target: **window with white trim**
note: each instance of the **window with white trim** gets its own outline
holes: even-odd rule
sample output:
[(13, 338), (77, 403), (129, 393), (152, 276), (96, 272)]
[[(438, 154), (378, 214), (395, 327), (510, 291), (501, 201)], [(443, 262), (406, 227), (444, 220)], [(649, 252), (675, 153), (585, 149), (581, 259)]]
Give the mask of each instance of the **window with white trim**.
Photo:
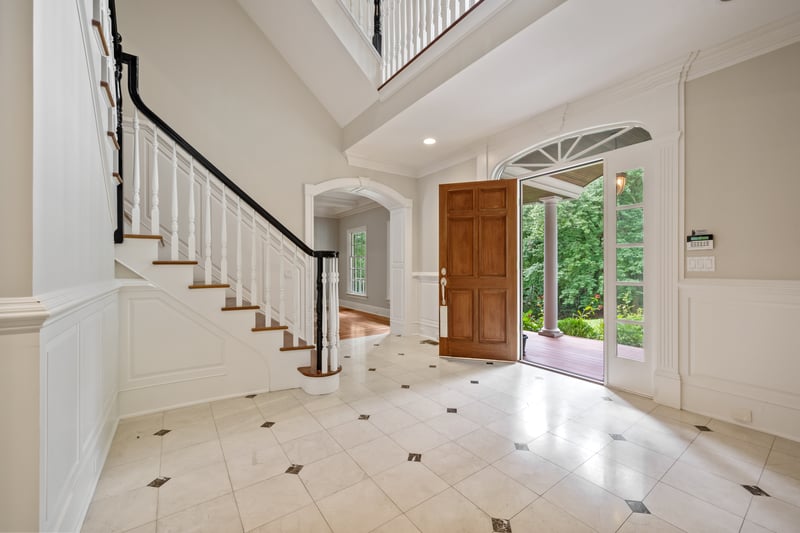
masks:
[(366, 296), (366, 262), (367, 236), (365, 226), (348, 230), (348, 245), (349, 267), (348, 293), (353, 295)]

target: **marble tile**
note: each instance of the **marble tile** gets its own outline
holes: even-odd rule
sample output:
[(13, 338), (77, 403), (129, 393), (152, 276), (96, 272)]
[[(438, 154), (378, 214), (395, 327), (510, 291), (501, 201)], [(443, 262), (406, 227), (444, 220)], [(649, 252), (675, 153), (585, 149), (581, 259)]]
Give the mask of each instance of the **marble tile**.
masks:
[(682, 533), (682, 530), (654, 515), (650, 514), (632, 513), (618, 531), (618, 533)]
[(424, 421), (442, 414), (445, 410), (445, 406), (428, 398), (422, 398), (418, 400), (404, 405), (403, 404), (402, 409), (419, 420)]
[(636, 424), (627, 430), (623, 435), (628, 441), (663, 455), (676, 459), (685, 452), (693, 440), (675, 434), (658, 431), (654, 431), (640, 424)]
[(481, 400), (484, 403), (507, 414), (514, 414), (520, 412), (528, 406), (527, 402), (521, 399), (511, 395), (500, 392), (486, 397)]
[(429, 399), (445, 407), (451, 407), (458, 408), (472, 402), (473, 399), (457, 391), (441, 387), (439, 387), (424, 395)]
[(800, 480), (800, 459), (793, 455), (777, 451), (772, 451), (769, 455), (766, 465), (766, 469), (782, 475), (794, 478)]
[(205, 442), (170, 452), (164, 453), (161, 458), (161, 463), (160, 474), (172, 477), (206, 466), (224, 461), (223, 453), (218, 439)]
[(258, 527), (248, 533), (330, 533), (331, 531), (315, 504), (310, 504), (269, 523)]
[(378, 474), (373, 477), (374, 482), (384, 491), (401, 510), (407, 511), (423, 501), (448, 488), (448, 484), (443, 481), (421, 463), (406, 461)]
[(668, 418), (677, 421), (694, 425), (704, 425), (710, 422), (711, 418), (706, 416), (662, 405), (659, 405), (650, 413), (652, 416)]
[(311, 399), (303, 404), (306, 409), (313, 414), (322, 411), (335, 407), (343, 405), (343, 403), (341, 399), (335, 395), (327, 395), (319, 397)]
[(432, 450), (426, 452), (422, 459), (422, 463), (441, 478), (445, 482), (452, 485), (471, 475), (487, 466), (486, 462), (454, 442), (449, 442)]
[(780, 452), (789, 455), (800, 458), (800, 442), (794, 441), (780, 437), (776, 437), (772, 449), (772, 451)]
[(354, 401), (349, 404), (354, 410), (360, 414), (368, 414), (373, 415), (381, 411), (395, 407), (394, 405), (378, 395), (373, 395)]
[(117, 434), (113, 440), (104, 467), (109, 468), (135, 462), (150, 457), (157, 457), (161, 454), (163, 437), (152, 436), (152, 432), (157, 430), (148, 429), (144, 432), (135, 431), (127, 434)]
[(516, 449), (513, 442), (485, 428), (481, 428), (473, 432), (462, 437), (455, 442), (478, 457), (488, 462), (493, 462), (510, 453)]
[(279, 421), (271, 428), (275, 437), (281, 444), (312, 433), (318, 432), (324, 428), (309, 414), (304, 414), (287, 420)]
[(179, 449), (185, 448), (189, 446), (217, 439), (218, 437), (217, 431), (213, 420), (204, 420), (204, 421), (180, 427), (161, 437), (163, 443), (162, 448), (163, 452), (168, 452)]
[(456, 490), (449, 488), (407, 512), (406, 515), (422, 533), (441, 533), (445, 532), (474, 533), (492, 533), (491, 518)]
[(741, 518), (663, 483), (659, 483), (643, 501), (652, 514), (687, 532), (737, 532), (742, 524)]
[(222, 437), (219, 442), (222, 448), (225, 457), (232, 457), (279, 445), (271, 429), (258, 427), (250, 431)]
[(800, 507), (800, 479), (782, 475), (765, 468), (757, 485), (772, 496), (776, 498), (796, 506)]
[(539, 495), (543, 494), (567, 475), (568, 471), (528, 451), (514, 451), (494, 463), (494, 467)]
[(608, 445), (612, 440), (608, 433), (599, 430), (574, 421), (570, 420), (555, 427), (549, 430), (550, 433), (579, 446), (587, 450), (596, 452)]
[(214, 500), (208, 501), (158, 520), (157, 527), (159, 533), (182, 533), (188, 531), (200, 533), (238, 533), (243, 531), (237, 507), (232, 494), (227, 494)]
[(319, 431), (281, 444), (282, 449), (292, 463), (305, 465), (310, 464), (342, 451), (342, 447), (325, 431)]
[(450, 440), (424, 423), (419, 423), (391, 434), (390, 437), (400, 446), (409, 452), (418, 453), (425, 452), (441, 445)]
[(159, 459), (157, 455), (147, 458), (118, 466), (104, 469), (96, 487), (93, 499), (98, 500), (143, 487), (159, 475)]
[(329, 434), (346, 450), (381, 437), (385, 435), (379, 430), (368, 420), (355, 420), (330, 429)]
[(551, 424), (546, 420), (538, 420), (528, 419), (517, 416), (511, 415), (502, 418), (485, 426), (488, 429), (514, 442), (528, 442), (538, 437), (547, 432)]
[(754, 497), (749, 510), (746, 516), (747, 520), (775, 532), (795, 532), (800, 531), (800, 508), (775, 498), (761, 497)]
[(625, 466), (608, 457), (598, 455), (591, 458), (575, 470), (575, 474), (605, 489), (611, 493), (625, 500), (641, 501), (655, 485), (657, 480), (633, 469)]
[(565, 469), (570, 471), (576, 468), (594, 455), (594, 452), (565, 440), (550, 433), (546, 433), (528, 444), (530, 451), (552, 462)]
[(157, 533), (157, 522), (153, 521), (141, 526), (131, 529), (125, 531), (125, 533)]
[(660, 479), (675, 462), (673, 458), (662, 455), (627, 441), (613, 441), (598, 453), (603, 456), (611, 459), (655, 479)]
[(367, 479), (325, 498), (318, 502), (318, 506), (325, 519), (335, 533), (364, 533), (369, 532), (401, 514), (400, 510), (384, 492), (371, 479)]
[(216, 417), (215, 420), (217, 431), (220, 436), (224, 436), (251, 430), (258, 427), (265, 422), (264, 417), (254, 404), (246, 409), (233, 413), (224, 416)]
[(249, 531), (312, 504), (312, 500), (298, 476), (290, 474), (282, 474), (234, 492), (240, 515), (245, 531)]
[(752, 443), (733, 437), (714, 432), (702, 432), (692, 443), (687, 450), (692, 451), (706, 451), (720, 456), (729, 457), (741, 461), (749, 462), (756, 465), (760, 466), (764, 465), (770, 452), (770, 447)]
[(227, 493), (231, 492), (231, 486), (226, 468), (224, 463), (217, 463), (175, 476), (158, 489), (158, 515), (159, 519), (198, 504), (218, 497)]
[(775, 440), (774, 436), (753, 429), (727, 422), (713, 419), (706, 425), (716, 433), (722, 434), (760, 446), (764, 447), (771, 448)]
[(631, 513), (630, 508), (624, 500), (587, 481), (575, 475), (571, 474), (543, 495), (548, 501), (565, 510), (585, 524), (589, 524), (599, 532), (615, 532), (625, 521)]
[(211, 402), (210, 405), (214, 418), (217, 418), (226, 416), (250, 409), (255, 405), (254, 399), (249, 398), (243, 397), (235, 397)]
[(746, 461), (741, 461), (728, 456), (719, 455), (710, 450), (696, 449), (689, 448), (679, 459), (678, 462), (687, 464), (695, 468), (701, 469), (732, 481), (739, 484), (756, 484), (762, 472), (762, 466), (757, 465)]
[(227, 467), (233, 490), (237, 490), (283, 473), (292, 463), (286, 456), (279, 446), (267, 447), (240, 455), (227, 458)]
[[(407, 456), (408, 452), (402, 448), (390, 438), (388, 436), (384, 436), (349, 449), (348, 453), (368, 475), (375, 475), (394, 466), (407, 460)], [(430, 455), (426, 453), (426, 459)]]
[(511, 519), (512, 532), (520, 531), (524, 532), (551, 533), (594, 533), (595, 530), (584, 524), (564, 510), (542, 498), (539, 498)]
[(504, 417), (505, 413), (480, 401), (475, 401), (459, 407), (459, 414), (479, 425), (484, 426)]
[(357, 419), (359, 415), (353, 408), (346, 404), (340, 402), (340, 404), (313, 412), (312, 414), (322, 427), (328, 429), (347, 422)]
[(456, 489), (491, 517), (508, 519), (512, 517), (536, 499), (538, 495), (492, 466), (488, 466), (454, 485)]
[(172, 410), (165, 411), (163, 414), (163, 427), (173, 429), (204, 422), (213, 419), (210, 403), (203, 403)]
[(157, 506), (158, 490), (147, 486), (137, 489), (94, 501), (90, 504), (85, 521), (81, 530), (84, 533), (111, 533), (125, 531), (146, 524), (155, 520)]
[(370, 416), (370, 420), (378, 429), (387, 434), (394, 432), (413, 425), (419, 422), (417, 418), (397, 407), (394, 407), (389, 409), (383, 410)]
[(405, 515), (400, 515), (381, 526), (373, 530), (373, 533), (419, 533), (419, 531)]
[(741, 485), (724, 478), (694, 467), (682, 462), (677, 462), (662, 478), (662, 482), (716, 506), (733, 514), (741, 517), (745, 515), (750, 504), (752, 497)]
[(741, 528), (739, 533), (774, 533), (773, 531), (752, 522), (745, 520)]
[(367, 475), (346, 452), (341, 452), (311, 464), (304, 466), (299, 475), (309, 493), (314, 500), (319, 500), (329, 495), (362, 481)]
[(444, 414), (431, 418), (424, 423), (450, 440), (454, 440), (479, 428), (479, 425), (464, 417), (457, 413), (444, 413)]

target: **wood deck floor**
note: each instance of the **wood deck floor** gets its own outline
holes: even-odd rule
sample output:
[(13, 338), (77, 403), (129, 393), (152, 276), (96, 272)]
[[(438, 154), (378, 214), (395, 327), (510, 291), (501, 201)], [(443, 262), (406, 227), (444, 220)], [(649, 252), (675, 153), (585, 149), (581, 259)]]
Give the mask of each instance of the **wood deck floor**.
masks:
[(390, 332), (389, 319), (387, 318), (342, 307), (339, 311), (339, 339), (345, 339), (385, 334)]
[[(525, 361), (600, 382), (604, 381), (604, 341), (569, 336), (565, 335), (557, 338), (544, 337), (533, 332), (524, 332), (528, 337), (523, 357)], [(640, 361), (644, 360), (642, 348), (619, 345), (618, 350), (621, 357)]]

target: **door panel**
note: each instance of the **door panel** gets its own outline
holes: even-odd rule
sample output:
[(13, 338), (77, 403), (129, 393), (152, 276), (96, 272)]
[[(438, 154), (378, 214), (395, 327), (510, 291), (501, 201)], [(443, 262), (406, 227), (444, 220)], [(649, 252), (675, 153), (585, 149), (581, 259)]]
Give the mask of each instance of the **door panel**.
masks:
[(445, 283), (446, 332), (441, 332), (439, 355), (512, 361), (517, 360), (519, 338), (517, 260), (517, 182), (513, 180), (500, 181), (447, 184), (440, 186), (440, 243), (439, 256), (441, 281)]

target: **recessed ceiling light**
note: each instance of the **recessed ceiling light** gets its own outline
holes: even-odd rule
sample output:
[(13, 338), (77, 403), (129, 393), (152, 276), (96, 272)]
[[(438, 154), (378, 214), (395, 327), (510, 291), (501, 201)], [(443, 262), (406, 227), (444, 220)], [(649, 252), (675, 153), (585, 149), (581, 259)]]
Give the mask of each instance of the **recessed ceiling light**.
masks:
[(434, 138), (430, 137), (423, 139), (423, 143), (426, 145), (432, 145), (436, 143), (438, 141)]

